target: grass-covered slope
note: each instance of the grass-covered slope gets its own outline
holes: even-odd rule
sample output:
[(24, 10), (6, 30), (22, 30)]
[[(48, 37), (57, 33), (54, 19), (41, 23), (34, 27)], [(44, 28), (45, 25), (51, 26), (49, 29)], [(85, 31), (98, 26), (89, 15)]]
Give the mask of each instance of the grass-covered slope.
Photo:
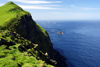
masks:
[(48, 52), (49, 55), (50, 53), (50, 48), (52, 47), (51, 43), (49, 39), (49, 37), (46, 31), (47, 30), (45, 30), (41, 27), (33, 20), (32, 21), (31, 14), (29, 12), (25, 11), (20, 7), (12, 2), (9, 2), (4, 5), (0, 7), (0, 29), (3, 30), (15, 31), (21, 35), (23, 37), (33, 42), (38, 44), (40, 46), (38, 48), (45, 53)]
[(9, 2), (4, 5), (0, 7), (0, 67), (52, 67), (52, 65), (55, 66), (57, 64), (56, 61), (49, 59), (50, 55), (52, 52), (52, 46), (48, 35), (46, 31), (41, 27), (33, 20), (32, 19), (30, 13), (27, 13), (29, 12), (23, 10), (23, 9), (12, 2)]
[[(18, 34), (19, 33), (9, 31), (7, 30), (0, 30), (0, 67), (45, 67), (43, 66), (49, 67), (53, 67), (54, 63), (51, 61), (50, 60), (45, 54), (40, 51), (35, 48), (37, 48), (37, 44), (34, 44), (30, 41), (26, 39), (25, 39)], [(47, 65), (47, 63), (52, 64), (53, 65), (51, 65)]]
[[(30, 16), (30, 13), (26, 12), (28, 11), (25, 11), (20, 7), (12, 2), (9, 2), (4, 5), (0, 7), (0, 29), (8, 29), (12, 31), (22, 32), (21, 31), (21, 30), (25, 30), (23, 26), (21, 26), (20, 22), (21, 24), (20, 20), (23, 19), (21, 17), (26, 15), (29, 16)], [(25, 32), (24, 35), (26, 34)]]
[[(12, 2), (9, 2), (4, 5), (0, 7), (0, 26), (6, 26), (6, 25), (10, 23), (8, 22), (10, 22), (17, 17), (17, 19), (22, 19), (18, 16), (27, 15), (31, 15), (29, 13), (23, 10), (23, 9)], [(16, 23), (15, 21), (14, 23)]]

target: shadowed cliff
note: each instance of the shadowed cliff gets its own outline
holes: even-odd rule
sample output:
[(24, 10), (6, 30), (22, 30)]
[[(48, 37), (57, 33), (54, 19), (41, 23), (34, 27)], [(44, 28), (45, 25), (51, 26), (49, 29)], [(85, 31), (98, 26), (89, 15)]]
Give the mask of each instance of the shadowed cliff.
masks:
[[(65, 59), (55, 50), (54, 50), (49, 37), (46, 31), (33, 20), (30, 13), (26, 11), (23, 10), (23, 9), (12, 2), (9, 2), (4, 5), (0, 7), (0, 10), (3, 10), (1, 11), (0, 12), (0, 52), (1, 50), (0, 57), (0, 65), (5, 67), (5, 66), (9, 65), (8, 66), (14, 65), (11, 63), (14, 63), (15, 67), (26, 67), (24, 66), (34, 67), (34, 66), (38, 67), (42, 66), (41, 67), (47, 66), (48, 67), (57, 66), (62, 67), (66, 67), (66, 63), (64, 61)], [(58, 55), (58, 58), (55, 57)], [(5, 60), (8, 59), (7, 61)], [(60, 63), (62, 64), (59, 64)]]

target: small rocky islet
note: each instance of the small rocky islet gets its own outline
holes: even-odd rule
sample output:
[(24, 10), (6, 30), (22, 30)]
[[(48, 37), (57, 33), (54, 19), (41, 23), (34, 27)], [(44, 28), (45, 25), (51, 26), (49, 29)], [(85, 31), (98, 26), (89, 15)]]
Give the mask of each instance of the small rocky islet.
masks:
[(63, 32), (60, 31), (56, 34), (60, 34), (63, 35)]
[(60, 54), (57, 50), (53, 49), (53, 46), (51, 42), (48, 34), (45, 29), (44, 29), (33, 20), (30, 13), (24, 10), (19, 6), (13, 3), (14, 2), (9, 2), (4, 5), (0, 7), (0, 38), (0, 67), (67, 67), (66, 63), (65, 62), (66, 59), (62, 56)]

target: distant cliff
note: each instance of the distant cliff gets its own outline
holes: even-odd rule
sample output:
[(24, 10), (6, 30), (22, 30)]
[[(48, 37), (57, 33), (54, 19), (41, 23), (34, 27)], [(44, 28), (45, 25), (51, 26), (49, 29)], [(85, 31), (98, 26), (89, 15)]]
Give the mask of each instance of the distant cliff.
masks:
[(45, 67), (43, 66), (50, 67), (56, 66), (61, 67), (67, 67), (66, 63), (65, 62), (65, 58), (59, 54), (60, 53), (55, 50), (54, 50), (48, 34), (47, 34), (46, 30), (45, 30), (35, 22), (32, 18), (30, 13), (26, 11), (23, 10), (23, 9), (12, 2), (9, 2), (4, 5), (0, 7), (0, 67), (11, 67), (9, 66), (15, 67), (13, 66), (18, 67), (27, 67), (25, 66), (32, 67)]

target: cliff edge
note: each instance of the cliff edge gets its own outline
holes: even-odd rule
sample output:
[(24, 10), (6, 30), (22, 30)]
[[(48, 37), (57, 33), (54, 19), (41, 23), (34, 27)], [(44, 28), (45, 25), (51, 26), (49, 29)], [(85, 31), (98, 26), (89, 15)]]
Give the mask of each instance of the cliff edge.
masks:
[(59, 52), (53, 49), (53, 47), (49, 37), (48, 33), (32, 19), (31, 14), (29, 12), (25, 11), (20, 7), (12, 2), (9, 2), (4, 5), (0, 7), (0, 67), (11, 67), (9, 66), (15, 67), (13, 66), (18, 67), (27, 67), (25, 66), (32, 67), (51, 67), (55, 66), (62, 67), (67, 67), (66, 63), (65, 62), (65, 58), (59, 54)]

